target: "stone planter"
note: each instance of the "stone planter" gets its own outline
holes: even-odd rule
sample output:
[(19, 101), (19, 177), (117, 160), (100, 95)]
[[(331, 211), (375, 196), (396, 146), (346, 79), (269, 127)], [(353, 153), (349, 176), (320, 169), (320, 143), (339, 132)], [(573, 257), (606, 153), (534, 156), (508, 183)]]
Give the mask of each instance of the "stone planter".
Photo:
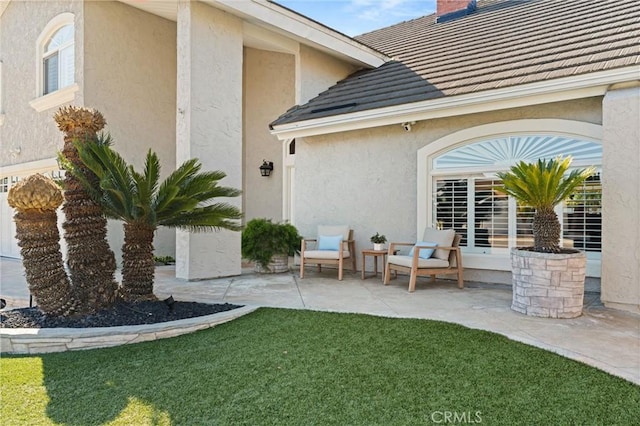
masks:
[(385, 243), (374, 243), (373, 246), (374, 246), (374, 250), (381, 251), (385, 249), (384, 244)]
[(274, 255), (271, 260), (268, 266), (268, 269), (261, 267), (257, 262), (255, 265), (254, 270), (259, 273), (265, 273), (263, 274), (272, 273), (281, 273), (288, 272), (289, 268), (288, 261), (289, 259), (287, 255)]
[(513, 248), (511, 254), (513, 287), (512, 310), (531, 316), (551, 318), (574, 318), (580, 316), (582, 313), (586, 264), (586, 256), (584, 252), (554, 254), (550, 253), (541, 253)]

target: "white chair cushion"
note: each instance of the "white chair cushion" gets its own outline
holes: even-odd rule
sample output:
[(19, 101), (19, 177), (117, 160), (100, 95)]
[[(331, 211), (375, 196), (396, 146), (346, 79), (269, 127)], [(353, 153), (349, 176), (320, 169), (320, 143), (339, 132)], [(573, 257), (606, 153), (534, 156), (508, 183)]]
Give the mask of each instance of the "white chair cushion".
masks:
[(331, 236), (342, 235), (344, 240), (348, 240), (349, 234), (349, 226), (347, 225), (328, 226), (324, 225), (318, 225), (317, 232), (317, 236)]
[[(303, 254), (305, 259), (339, 259), (339, 251), (319, 250), (306, 250)], [(349, 258), (350, 254), (349, 251), (343, 251), (343, 258)]]
[[(451, 247), (455, 236), (455, 231), (452, 229), (443, 230), (439, 230), (432, 228), (426, 228), (424, 232), (423, 241), (427, 241), (437, 243), (438, 246), (443, 247)], [(449, 255), (450, 251), (446, 250), (436, 249), (432, 257), (438, 259), (443, 260), (448, 262)]]
[[(446, 268), (450, 266), (448, 261), (435, 258), (430, 258), (426, 259), (418, 258), (418, 268)], [(412, 267), (413, 256), (394, 255), (389, 255), (387, 261), (392, 264), (408, 267)]]

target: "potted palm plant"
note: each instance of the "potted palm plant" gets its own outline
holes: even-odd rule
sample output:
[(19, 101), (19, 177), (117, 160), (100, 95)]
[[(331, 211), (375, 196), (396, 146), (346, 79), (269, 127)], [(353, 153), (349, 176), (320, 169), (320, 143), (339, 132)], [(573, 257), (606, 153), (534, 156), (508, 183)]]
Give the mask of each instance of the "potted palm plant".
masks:
[(377, 231), (376, 234), (371, 237), (370, 240), (374, 245), (374, 250), (384, 250), (384, 245), (387, 241), (386, 236), (384, 235), (380, 235)]
[(578, 250), (560, 247), (561, 227), (554, 209), (556, 205), (570, 197), (585, 180), (596, 171), (593, 167), (568, 171), (572, 161), (572, 157), (548, 159), (541, 159), (534, 163), (521, 162), (514, 166), (507, 172), (498, 173), (498, 177), (502, 180), (502, 186), (496, 188), (515, 198), (520, 205), (531, 207), (535, 210), (532, 225), (534, 243), (533, 247), (516, 247), (511, 250), (513, 287), (512, 310), (533, 316), (560, 318), (571, 318), (580, 316), (582, 312), (586, 263), (586, 255)]
[(255, 262), (255, 271), (262, 273), (280, 273), (288, 271), (288, 257), (299, 253), (302, 238), (295, 227), (289, 223), (276, 223), (269, 219), (263, 218), (256, 218), (249, 221), (246, 225), (242, 233), (241, 244), (242, 256), (246, 259)]

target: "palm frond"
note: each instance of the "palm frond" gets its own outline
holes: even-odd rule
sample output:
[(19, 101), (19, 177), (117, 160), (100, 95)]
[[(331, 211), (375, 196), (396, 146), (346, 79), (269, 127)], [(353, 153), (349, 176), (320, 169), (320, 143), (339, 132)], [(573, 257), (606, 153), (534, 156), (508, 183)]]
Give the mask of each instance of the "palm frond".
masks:
[(502, 185), (495, 188), (502, 191), (515, 198), (520, 204), (543, 210), (553, 209), (554, 206), (568, 198), (585, 180), (595, 172), (594, 167), (571, 171), (567, 176), (567, 172), (573, 159), (569, 156), (564, 158), (559, 157), (548, 160), (541, 159), (534, 163), (526, 163), (522, 161), (515, 165), (507, 172), (503, 172), (496, 174), (502, 181)]
[(91, 142), (84, 144), (77, 144), (78, 152), (82, 161), (98, 178), (102, 194), (101, 203), (108, 212), (110, 217), (116, 217), (125, 221), (135, 217), (134, 207), (135, 201), (135, 181), (132, 176), (125, 160), (107, 144)]
[(159, 222), (160, 225), (175, 228), (184, 229), (194, 232), (209, 231), (223, 229), (237, 231), (241, 230), (241, 225), (236, 221), (242, 218), (242, 214), (238, 208), (226, 203), (218, 203), (206, 206), (194, 208), (179, 215), (174, 215), (170, 218)]

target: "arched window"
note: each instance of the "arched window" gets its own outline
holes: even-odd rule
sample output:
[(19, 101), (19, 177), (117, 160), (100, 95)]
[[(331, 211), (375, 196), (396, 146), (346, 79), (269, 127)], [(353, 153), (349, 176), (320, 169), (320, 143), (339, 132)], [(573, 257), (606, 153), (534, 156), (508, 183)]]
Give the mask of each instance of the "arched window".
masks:
[(37, 111), (41, 112), (61, 105), (68, 102), (72, 102), (75, 98), (75, 94), (79, 89), (79, 85), (75, 81), (75, 34), (74, 17), (72, 13), (67, 12), (56, 16), (47, 24), (40, 34), (36, 42), (36, 68), (37, 74), (35, 79), (36, 83), (35, 98), (28, 103)]
[(57, 30), (48, 40), (44, 45), (42, 60), (43, 95), (50, 93), (68, 86), (74, 83), (74, 24), (68, 24)]
[[(503, 171), (520, 161), (532, 162), (542, 158), (549, 159), (559, 156), (572, 155), (573, 161), (572, 166), (589, 165), (600, 166), (602, 156), (602, 147), (599, 143), (556, 135), (514, 135), (475, 142), (452, 149), (434, 157), (432, 166), (433, 186), (433, 222), (442, 228), (453, 228), (463, 236), (462, 244), (467, 252), (484, 253), (498, 253), (511, 247), (533, 245), (532, 227), (533, 209), (516, 205), (515, 201), (495, 188), (502, 183), (496, 176), (497, 172)], [(601, 252), (601, 194), (600, 173), (590, 179), (557, 210), (563, 229), (562, 245), (578, 248), (590, 252)]]
[(587, 251), (588, 276), (600, 276), (602, 165), (601, 126), (568, 120), (540, 119), (492, 123), (459, 131), (426, 145), (418, 151), (418, 235), (428, 226), (454, 229), (464, 237), (461, 244), (465, 256), (465, 266), (478, 269), (510, 270), (509, 248), (533, 245), (531, 222), (534, 214), (530, 208), (518, 205), (515, 200), (497, 189), (501, 183), (496, 172), (506, 171), (519, 161), (533, 162), (541, 158), (553, 158), (559, 155), (573, 157), (572, 168), (595, 166), (598, 172), (593, 176), (565, 202), (555, 208), (563, 230), (561, 245)]

